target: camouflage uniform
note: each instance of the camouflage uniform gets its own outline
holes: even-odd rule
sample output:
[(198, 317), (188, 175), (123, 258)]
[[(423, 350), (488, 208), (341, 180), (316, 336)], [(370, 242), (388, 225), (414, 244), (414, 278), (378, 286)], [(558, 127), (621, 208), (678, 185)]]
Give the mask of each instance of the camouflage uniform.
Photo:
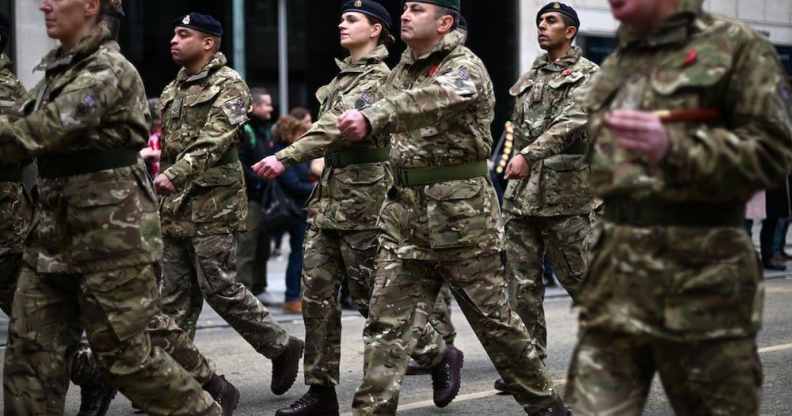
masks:
[[(345, 110), (354, 109), (362, 110), (381, 98), (378, 91), (381, 84), (391, 71), (383, 61), (388, 55), (387, 47), (381, 45), (357, 63), (351, 63), (349, 58), (337, 62), (341, 73), (329, 84), (318, 90), (317, 98), (321, 104), (319, 119), (303, 138), (277, 154), (278, 159), (289, 166), (324, 156), (327, 163), (320, 182), (308, 203), (309, 210), (314, 216), (306, 239), (303, 275), (303, 312), (306, 329), (306, 350), (304, 362), (305, 381), (309, 385), (336, 385), (339, 381), (339, 366), (341, 342), (341, 313), (338, 297), (341, 284), (346, 278), (352, 300), (363, 316), (367, 317), (378, 234), (376, 223), (379, 210), (394, 179), (385, 161), (365, 157), (370, 154), (385, 160), (389, 143), (387, 135), (370, 136), (359, 147), (342, 138), (337, 127), (337, 119)], [(435, 330), (427, 329), (425, 354), (415, 358), (430, 367), (441, 360), (445, 348)]]
[(588, 216), (591, 209), (592, 197), (588, 182), (588, 164), (583, 160), (587, 144), (586, 133), (587, 116), (580, 99), (576, 99), (598, 67), (582, 56), (580, 48), (572, 47), (567, 54), (553, 63), (547, 53), (536, 59), (531, 70), (523, 76), (509, 92), (517, 98), (512, 120), (515, 126), (515, 145), (531, 167), (528, 178), (509, 181), (504, 197), (503, 206), (506, 236), (506, 265), (512, 305), (536, 341), (537, 348), (544, 357), (546, 353), (547, 333), (543, 307), (544, 294), (543, 267), (545, 255), (549, 256), (561, 284), (575, 301), (587, 264), (586, 237), (590, 233)]
[[(783, 180), (792, 165), (792, 97), (772, 44), (745, 24), (702, 12), (702, 0), (681, 0), (676, 13), (658, 25), (656, 31), (641, 35), (622, 27), (619, 32), (619, 46), (594, 78), (588, 100), (594, 144), (591, 179), (594, 192), (605, 200), (604, 223), (586, 281), (579, 295), (581, 334), (570, 370), (567, 393), (575, 415), (640, 415), (655, 373), (659, 373), (676, 415), (758, 415), (762, 375), (755, 339), (761, 324), (763, 301), (762, 275), (751, 242), (742, 228), (745, 204), (753, 193)], [(652, 165), (614, 145), (615, 137), (602, 123), (608, 111), (623, 108), (661, 112), (671, 144), (667, 157), (657, 165)]]
[[(372, 126), (372, 134), (392, 133), (390, 162), (396, 179), (380, 212), (379, 226), (382, 230), (376, 263), (369, 318), (364, 333), (366, 342), (364, 379), (354, 398), (355, 415), (395, 414), (401, 382), (410, 354), (414, 349), (443, 284), (447, 282), (463, 311), (500, 373), (514, 387), (516, 399), (532, 414), (553, 404), (555, 395), (541, 359), (524, 326), (509, 305), (501, 256), (503, 232), (497, 196), (487, 176), (486, 161), (490, 155), (492, 143), (490, 125), (493, 117), (494, 95), (490, 78), (481, 60), (465, 47), (466, 31), (456, 30), (447, 35), (427, 54), (414, 59), (412, 50), (405, 51), (400, 63), (384, 83), (383, 99), (362, 111)], [(433, 184), (419, 185), (422, 178)], [(455, 177), (446, 181), (438, 176)]]
[(240, 128), (247, 120), (251, 99), (247, 86), (235, 71), (227, 66), (225, 56), (218, 52), (206, 67), (197, 75), (190, 75), (182, 68), (177, 79), (166, 87), (161, 97), (163, 128), (161, 141), (163, 172), (177, 188), (176, 193), (162, 196), (160, 207), (164, 239), (162, 303), (164, 312), (173, 317), (180, 326), (194, 336), (204, 299), (259, 352), (270, 358), (277, 357), (285, 348), (289, 338), (287, 332), (274, 322), (267, 308), (236, 279), (236, 232), (244, 230), (246, 215), (246, 199), (243, 175), (237, 152)]
[[(0, 165), (0, 308), (6, 315), (10, 315), (12, 300), (21, 263), (23, 241), (27, 234), (32, 220), (32, 207), (23, 189), (21, 178), (21, 165)], [(0, 54), (0, 115), (14, 117), (17, 113), (19, 102), (24, 98), (26, 91), (11, 70), (11, 62), (7, 55)]]
[(148, 113), (143, 83), (135, 69), (121, 54), (107, 27), (100, 23), (69, 54), (57, 49), (45, 57), (39, 68), (46, 71), (45, 78), (34, 90), (23, 107), (24, 117), (13, 123), (4, 118), (0, 123), (0, 163), (15, 163), (37, 156), (39, 164), (37, 218), (24, 252), (24, 261), (13, 305), (8, 348), (5, 358), (4, 385), (6, 414), (62, 415), (68, 379), (65, 347), (77, 347), (81, 331), (85, 329), (93, 352), (113, 385), (151, 415), (220, 415), (220, 409), (189, 373), (153, 342), (146, 330), (157, 316), (159, 296), (151, 264), (160, 258), (162, 244), (155, 198), (146, 178), (145, 166), (136, 153), (146, 142)]

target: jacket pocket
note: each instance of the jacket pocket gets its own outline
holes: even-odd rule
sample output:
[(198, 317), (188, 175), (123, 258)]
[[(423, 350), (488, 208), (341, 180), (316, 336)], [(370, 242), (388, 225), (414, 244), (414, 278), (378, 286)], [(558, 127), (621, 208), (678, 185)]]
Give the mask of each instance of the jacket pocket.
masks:
[(196, 223), (224, 222), (230, 225), (240, 221), (241, 215), (245, 201), (243, 179), (236, 163), (212, 168), (195, 180), (190, 195), (192, 221)]
[(460, 248), (476, 246), (489, 230), (488, 221), (487, 199), (482, 191), (484, 182), (480, 179), (479, 178), (464, 180), (440, 183), (428, 186), (425, 191), (427, 198), (427, 213), (430, 233), (429, 237), (431, 249)]
[(361, 223), (366, 222), (374, 223), (384, 200), (387, 191), (392, 181), (388, 176), (386, 169), (382, 164), (372, 164), (368, 165), (358, 165), (332, 171), (330, 187), (332, 201), (326, 201), (331, 204), (335, 204), (337, 209), (335, 217), (340, 221)]
[(557, 206), (562, 209), (585, 209), (590, 206), (592, 197), (589, 182), (589, 168), (582, 155), (559, 155), (543, 160), (543, 181), (545, 204), (549, 206)]
[[(152, 226), (146, 219), (142, 208), (144, 196), (135, 179), (131, 177), (89, 184), (78, 179), (71, 180), (66, 186), (64, 192), (67, 203), (67, 228), (71, 238), (72, 260), (76, 262), (89, 262), (137, 252), (147, 248), (143, 238), (143, 229)], [(155, 224), (157, 232), (160, 224)]]

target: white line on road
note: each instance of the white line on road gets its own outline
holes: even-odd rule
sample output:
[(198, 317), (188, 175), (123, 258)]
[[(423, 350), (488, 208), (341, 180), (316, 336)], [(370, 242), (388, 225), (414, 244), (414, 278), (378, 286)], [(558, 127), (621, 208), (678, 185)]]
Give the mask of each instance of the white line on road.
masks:
[[(457, 396), (453, 402), (453, 403), (457, 403), (487, 398), (498, 395), (498, 390), (489, 390), (486, 391), (461, 395)], [(432, 407), (434, 407), (434, 402), (431, 400), (417, 402), (398, 406), (398, 411), (406, 411)], [(792, 343), (782, 344), (759, 349), (759, 353), (768, 353), (788, 350), (792, 349)], [(566, 383), (566, 379), (557, 379), (552, 382), (556, 385), (562, 385)], [(352, 412), (342, 413), (342, 416), (353, 416)]]

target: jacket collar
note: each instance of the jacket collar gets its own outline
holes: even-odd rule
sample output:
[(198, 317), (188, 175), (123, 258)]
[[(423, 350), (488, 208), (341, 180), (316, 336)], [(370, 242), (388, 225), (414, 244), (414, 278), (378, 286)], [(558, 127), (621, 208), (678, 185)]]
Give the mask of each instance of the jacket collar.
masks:
[(120, 50), (118, 44), (113, 40), (109, 29), (103, 24), (99, 24), (91, 32), (81, 39), (75, 47), (71, 51), (66, 52), (60, 47), (50, 51), (34, 69), (36, 71), (44, 71), (48, 72), (62, 68), (67, 68), (86, 57), (96, 52), (100, 47), (104, 45), (116, 51)]
[(377, 64), (384, 61), (389, 55), (388, 49), (383, 45), (378, 45), (370, 54), (353, 64), (350, 57), (348, 57), (343, 60), (336, 59), (336, 63), (339, 68), (341, 73), (363, 72), (368, 65)]
[(565, 55), (553, 62), (550, 61), (549, 54), (546, 53), (535, 60), (532, 69), (535, 70), (543, 69), (554, 72), (560, 72), (576, 64), (580, 59), (582, 55), (582, 50), (576, 46), (572, 46)]
[(680, 0), (676, 12), (665, 20), (653, 31), (644, 33), (632, 31), (627, 27), (623, 25), (618, 29), (619, 48), (646, 47), (658, 47), (673, 44), (677, 44), (685, 42), (690, 36), (693, 28), (692, 25), (695, 19), (703, 14), (703, 0)]
[(179, 72), (177, 78), (177, 83), (192, 83), (206, 78), (213, 73), (227, 64), (227, 59), (222, 52), (217, 52), (214, 56), (199, 73), (191, 75), (188, 74), (186, 69), (182, 68)]
[(402, 56), (402, 62), (409, 65), (425, 60), (438, 53), (449, 52), (465, 44), (467, 37), (467, 31), (458, 28), (445, 36), (427, 53), (421, 56), (415, 57), (411, 48), (408, 47), (404, 52)]

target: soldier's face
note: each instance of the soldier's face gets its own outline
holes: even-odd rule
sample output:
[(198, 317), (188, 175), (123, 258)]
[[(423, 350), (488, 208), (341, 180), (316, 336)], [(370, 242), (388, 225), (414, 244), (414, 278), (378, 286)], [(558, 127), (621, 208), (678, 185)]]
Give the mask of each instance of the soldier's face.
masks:
[(99, 0), (41, 0), (39, 8), (44, 14), (47, 33), (49, 37), (63, 41), (77, 36), (83, 32), (88, 25), (93, 24), (98, 13), (99, 5)]
[(195, 30), (183, 27), (176, 27), (174, 30), (174, 35), (170, 43), (170, 50), (173, 60), (178, 64), (184, 66), (196, 61), (200, 59), (212, 50), (213, 46), (208, 43), (210, 38)]
[(552, 50), (572, 41), (577, 30), (572, 26), (568, 26), (560, 13), (556, 12), (546, 13), (539, 17), (537, 28), (538, 30), (538, 42), (541, 48), (545, 50)]
[(664, 18), (665, 10), (676, 5), (679, 0), (609, 0), (609, 2), (613, 16), (624, 24), (636, 27), (651, 27), (658, 21)]
[(365, 45), (374, 39), (378, 38), (382, 28), (380, 24), (372, 24), (364, 14), (356, 12), (343, 13), (339, 27), (340, 43), (343, 48), (350, 49)]
[(405, 42), (420, 41), (431, 39), (437, 36), (438, 30), (441, 24), (437, 6), (431, 4), (416, 2), (406, 2), (403, 13), (401, 17), (401, 37)]

